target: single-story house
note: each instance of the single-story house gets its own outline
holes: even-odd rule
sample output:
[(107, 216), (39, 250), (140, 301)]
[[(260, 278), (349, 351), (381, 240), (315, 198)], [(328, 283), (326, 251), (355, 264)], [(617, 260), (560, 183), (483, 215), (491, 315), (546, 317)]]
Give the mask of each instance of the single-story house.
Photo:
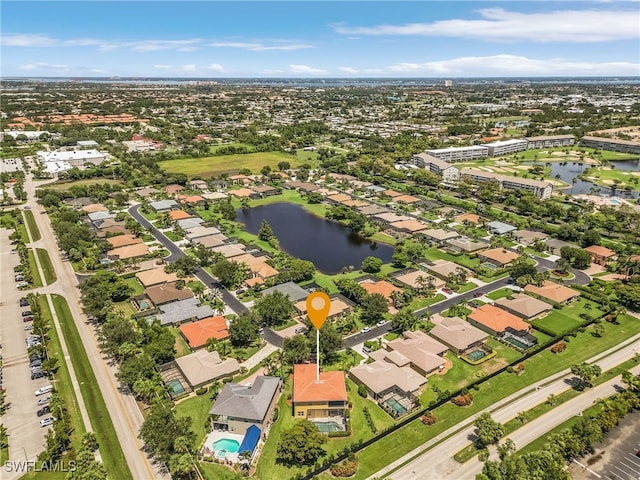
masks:
[(565, 241), (553, 238), (549, 238), (545, 243), (548, 251), (549, 251), (555, 255), (561, 255), (561, 247), (581, 248), (575, 244), (570, 243)]
[(196, 239), (202, 237), (219, 234), (222, 232), (218, 228), (214, 227), (205, 227), (201, 225), (196, 226), (185, 231), (185, 238), (189, 241), (193, 242)]
[(276, 377), (258, 375), (251, 386), (232, 383), (227, 383), (218, 394), (214, 404), (210, 410), (212, 430), (219, 429), (242, 435), (253, 425), (259, 428), (263, 431), (271, 420), (273, 411), (277, 403), (281, 384), (281, 380)]
[(426, 287), (428, 277), (432, 277), (432, 280), (434, 289), (438, 289), (445, 285), (445, 281), (433, 275), (422, 270), (414, 269), (395, 276), (394, 279), (403, 284), (415, 289), (421, 289)]
[(291, 302), (296, 303), (300, 301), (304, 300), (309, 296), (309, 292), (293, 282), (288, 282), (265, 289), (262, 293), (262, 296), (270, 295), (276, 292), (279, 292), (288, 297)]
[(538, 241), (545, 241), (549, 236), (543, 232), (538, 231), (526, 230), (519, 230), (512, 233), (512, 237), (519, 243), (523, 245), (531, 245)]
[(530, 320), (548, 312), (553, 308), (550, 304), (537, 299), (523, 293), (514, 293), (511, 299), (507, 298), (501, 298), (495, 301), (495, 305), (526, 320)]
[(190, 217), (192, 218), (187, 218), (179, 220), (175, 223), (183, 230), (186, 231), (197, 227), (204, 223), (204, 220), (198, 217)]
[(186, 219), (192, 218), (194, 216), (182, 210), (173, 210), (168, 213), (169, 217), (172, 221), (176, 221)]
[(204, 193), (201, 195), (204, 199), (213, 201), (222, 200), (228, 198), (228, 196), (226, 193), (222, 192), (214, 191), (216, 192), (208, 192)]
[(212, 247), (211, 250), (218, 253), (222, 254), (226, 259), (234, 259), (232, 258), (246, 253), (244, 246), (236, 244), (226, 244), (216, 247)]
[(310, 193), (320, 189), (321, 187), (313, 183), (304, 182), (296, 181), (290, 181), (284, 184), (285, 187), (291, 189), (295, 189)]
[(128, 234), (130, 235), (119, 235), (106, 238), (113, 248), (116, 248), (134, 244), (143, 243), (142, 239), (134, 235)]
[(148, 254), (149, 250), (148, 246), (144, 243), (136, 243), (138, 244), (128, 245), (110, 250), (106, 254), (110, 260), (124, 260), (137, 257), (143, 256)]
[(495, 235), (503, 235), (517, 230), (517, 227), (503, 222), (497, 221), (487, 222), (486, 226), (489, 232)]
[(542, 298), (555, 303), (564, 304), (570, 303), (580, 296), (580, 292), (565, 286), (546, 280), (541, 287), (534, 285), (528, 285), (523, 289), (527, 292), (532, 293)]
[(208, 189), (207, 181), (196, 179), (192, 180), (191, 179), (188, 183), (189, 188), (194, 189), (204, 190)]
[(133, 191), (134, 194), (139, 196), (142, 198), (148, 198), (157, 195), (159, 192), (159, 190), (155, 188), (149, 187), (143, 187), (137, 189)]
[(398, 232), (414, 234), (424, 232), (429, 226), (419, 220), (411, 219), (409, 220), (400, 221), (389, 224), (389, 228)]
[(509, 328), (518, 331), (528, 332), (530, 329), (530, 325), (518, 317), (502, 309), (489, 304), (485, 304), (480, 307), (473, 310), (467, 317), (468, 322), (486, 332), (495, 336), (500, 336)]
[(164, 190), (166, 195), (169, 196), (173, 196), (184, 189), (184, 187), (180, 185), (176, 184), (171, 184), (166, 186)]
[(235, 197), (240, 198), (248, 198), (255, 199), (260, 198), (260, 194), (248, 188), (239, 188), (241, 189), (237, 189), (228, 191), (228, 194)]
[(178, 280), (176, 272), (170, 273), (165, 272), (164, 267), (158, 267), (153, 269), (137, 272), (135, 276), (141, 283), (145, 288), (148, 287), (159, 284), (171, 282), (174, 282)]
[(500, 247), (492, 249), (483, 251), (478, 253), (478, 257), (481, 263), (490, 263), (498, 267), (502, 268), (506, 266), (518, 258), (520, 256), (516, 253)]
[(407, 204), (414, 204), (421, 201), (421, 199), (420, 198), (409, 195), (398, 195), (400, 196), (393, 197), (393, 202)]
[(477, 225), (480, 223), (480, 218), (477, 214), (469, 213), (465, 213), (454, 217), (454, 221), (461, 224), (466, 223), (464, 222), (471, 223)]
[(457, 238), (461, 236), (458, 232), (450, 230), (436, 229), (428, 229), (420, 232), (420, 235), (425, 238), (426, 241), (432, 244), (438, 245), (442, 245), (449, 240)]
[(189, 320), (207, 318), (205, 317), (215, 316), (215, 313), (209, 305), (202, 305), (199, 299), (195, 297), (191, 297), (186, 299), (173, 302), (161, 305), (159, 309), (162, 313), (154, 315), (160, 322), (161, 326), (181, 323)]
[(381, 400), (391, 394), (397, 394), (403, 397), (416, 394), (421, 387), (427, 383), (426, 377), (417, 373), (409, 365), (399, 366), (394, 363), (390, 360), (375, 360), (374, 362), (360, 365), (354, 367), (349, 370), (349, 376), (355, 383), (365, 385), (370, 396), (375, 400)]
[(222, 234), (214, 234), (212, 235), (202, 236), (195, 239), (192, 242), (195, 246), (202, 245), (206, 248), (211, 248), (220, 246), (225, 244), (229, 240), (226, 236)]
[(609, 263), (616, 260), (617, 256), (616, 252), (608, 248), (597, 245), (592, 245), (583, 249), (590, 253), (592, 257), (592, 262), (598, 265), (606, 266)]
[(81, 207), (80, 210), (86, 213), (93, 213), (103, 211), (108, 211), (108, 208), (101, 204), (97, 204), (93, 203), (95, 204), (91, 204), (84, 206)]
[(327, 197), (328, 201), (334, 204), (342, 204), (342, 203), (353, 199), (350, 195), (339, 193)]
[(441, 259), (434, 261), (430, 264), (423, 263), (422, 265), (426, 267), (431, 273), (437, 277), (447, 282), (450, 274), (458, 275), (459, 272), (464, 272), (469, 278), (473, 275), (472, 271), (454, 262), (446, 260)]
[(449, 347), (455, 354), (460, 355), (469, 350), (485, 342), (488, 337), (488, 334), (472, 325), (468, 322), (458, 317), (444, 317), (438, 314), (434, 314), (430, 320), (435, 325), (428, 334)]
[(237, 360), (233, 358), (229, 358), (222, 360), (217, 351), (208, 352), (205, 348), (195, 352), (173, 360), (192, 389), (196, 389), (220, 379), (234, 375), (240, 371), (240, 365)]
[(386, 213), (381, 213), (373, 215), (373, 219), (379, 223), (383, 225), (388, 225), (396, 222), (410, 220), (412, 219), (412, 217), (396, 213), (397, 212), (384, 212)]
[(270, 196), (280, 194), (280, 190), (272, 186), (268, 185), (258, 185), (260, 186), (255, 186), (251, 188), (251, 189), (262, 197)]
[[(350, 302), (340, 294), (335, 294), (330, 297), (330, 305), (328, 313), (326, 318), (331, 319), (337, 317), (353, 309), (353, 308)], [(307, 313), (307, 309), (306, 300), (301, 300), (294, 305), (299, 314), (303, 315)]]
[(488, 248), (490, 245), (484, 241), (476, 240), (472, 240), (465, 237), (454, 239), (448, 240), (444, 243), (446, 247), (455, 252), (461, 252), (469, 254), (471, 253), (475, 253)]
[(156, 212), (163, 212), (171, 210), (178, 207), (178, 203), (174, 200), (170, 199), (168, 200), (164, 200), (154, 201), (149, 203), (149, 207)]
[(368, 204), (359, 208), (358, 207), (358, 211), (364, 215), (369, 216), (385, 213), (389, 213), (390, 211), (389, 209), (375, 204)]
[(193, 293), (189, 288), (178, 289), (175, 283), (165, 283), (146, 288), (145, 293), (147, 296), (155, 306), (160, 306), (168, 303), (186, 299), (193, 297)]
[(403, 332), (403, 338), (394, 339), (386, 345), (388, 349), (407, 358), (410, 363), (412, 368), (422, 375), (426, 375), (434, 371), (443, 369), (446, 362), (443, 356), (448, 349), (448, 347), (421, 331)]
[(177, 201), (181, 203), (182, 204), (199, 204), (204, 202), (205, 200), (203, 196), (199, 195), (192, 195), (186, 196), (180, 195), (176, 197)]
[(208, 317), (194, 322), (182, 324), (179, 328), (181, 334), (187, 342), (192, 350), (204, 347), (207, 341), (211, 338), (218, 340), (223, 340), (229, 337), (228, 327), (226, 319), (220, 315), (213, 317)]
[(369, 280), (365, 280), (358, 283), (371, 295), (376, 293), (380, 294), (386, 298), (391, 303), (391, 297), (394, 292), (401, 292), (402, 290), (389, 282), (382, 280), (377, 281)]

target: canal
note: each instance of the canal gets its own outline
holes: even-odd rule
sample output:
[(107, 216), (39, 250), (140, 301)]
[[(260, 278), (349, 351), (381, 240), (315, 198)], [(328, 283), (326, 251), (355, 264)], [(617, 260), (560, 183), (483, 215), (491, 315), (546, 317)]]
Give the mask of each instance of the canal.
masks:
[(335, 274), (340, 272), (342, 268), (352, 266), (356, 269), (361, 268), (362, 261), (369, 256), (376, 256), (386, 263), (390, 262), (394, 251), (392, 246), (375, 242), (354, 234), (342, 224), (316, 216), (306, 211), (302, 206), (290, 203), (275, 203), (246, 209), (237, 209), (237, 220), (245, 225), (245, 230), (257, 235), (263, 220), (268, 222), (284, 251), (295, 257), (313, 262), (319, 271), (326, 274)]

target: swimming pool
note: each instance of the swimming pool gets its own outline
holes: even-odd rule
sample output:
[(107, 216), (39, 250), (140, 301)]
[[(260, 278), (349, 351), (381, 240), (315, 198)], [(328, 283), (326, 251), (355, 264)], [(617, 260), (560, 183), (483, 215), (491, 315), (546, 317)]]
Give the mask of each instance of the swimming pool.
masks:
[(337, 422), (333, 421), (317, 421), (313, 424), (317, 426), (319, 431), (323, 433), (327, 433), (339, 431), (343, 431), (344, 430)]
[(476, 349), (474, 350), (469, 352), (465, 355), (472, 361), (475, 362), (488, 355), (484, 350), (480, 349)]
[(224, 454), (229, 453), (237, 453), (239, 449), (240, 445), (238, 441), (231, 439), (223, 438), (213, 443), (212, 447), (215, 453), (216, 457), (224, 456)]
[(609, 200), (611, 204), (618, 205), (620, 203), (617, 199), (611, 198)]
[(141, 300), (138, 304), (140, 309), (142, 310), (146, 310), (146, 309), (150, 308), (150, 304), (145, 300)]

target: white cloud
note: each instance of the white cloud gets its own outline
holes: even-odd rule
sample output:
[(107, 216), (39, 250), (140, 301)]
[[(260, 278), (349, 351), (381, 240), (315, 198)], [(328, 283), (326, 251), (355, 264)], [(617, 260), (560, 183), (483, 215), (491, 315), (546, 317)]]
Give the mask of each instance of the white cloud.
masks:
[(193, 64), (187, 64), (182, 66), (182, 71), (187, 72), (193, 73), (197, 71), (197, 65)]
[(19, 67), (21, 70), (25, 70), (29, 71), (34, 70), (59, 71), (68, 69), (68, 65), (58, 64), (51, 64), (44, 62), (36, 62), (22, 65)]
[(114, 41), (87, 38), (67, 39), (54, 38), (47, 35), (35, 34), (14, 34), (0, 36), (0, 45), (6, 47), (24, 47), (37, 48), (62, 47), (95, 46), (102, 50), (107, 51), (119, 49), (126, 49), (145, 52), (151, 51), (172, 50), (187, 52), (197, 50), (202, 41), (201, 39), (167, 40)]
[(33, 48), (52, 47), (59, 47), (90, 46), (101, 45), (102, 41), (88, 38), (83, 38), (64, 40), (50, 37), (50, 36), (38, 34), (13, 34), (11, 35), (0, 35), (0, 45), (6, 47), (29, 47)]
[(122, 42), (106, 42), (100, 45), (100, 50), (129, 49), (135, 51), (145, 52), (169, 50), (184, 51), (182, 52), (194, 51), (201, 42), (199, 39), (188, 39), (186, 40), (149, 40)]
[(218, 72), (224, 72), (225, 70), (223, 66), (219, 64), (211, 64), (205, 67), (206, 71), (207, 70)]
[(325, 70), (305, 65), (301, 65), (291, 64), (289, 67), (291, 73), (300, 74), (317, 75), (321, 74), (325, 74), (328, 72)]
[(153, 65), (153, 68), (163, 70), (168, 70), (174, 67), (170, 66), (172, 65), (160, 64), (155, 64), (157, 65)]
[(258, 42), (215, 42), (207, 45), (209, 46), (219, 48), (235, 48), (253, 51), (290, 51), (314, 48), (312, 45), (301, 43), (287, 43), (285, 42), (268, 45)]
[(356, 74), (360, 72), (358, 70), (351, 67), (348, 67), (342, 66), (337, 69), (340, 70), (342, 72), (349, 74)]
[(538, 42), (598, 42), (618, 40), (636, 39), (640, 38), (640, 10), (636, 8), (628, 10), (566, 10), (537, 13), (523, 13), (507, 11), (501, 8), (480, 9), (480, 19), (459, 19), (443, 20), (430, 23), (418, 23), (399, 25), (380, 25), (369, 27), (349, 27), (342, 24), (332, 26), (337, 33), (348, 35), (393, 36), (432, 36), (511, 41), (516, 40)]
[(401, 63), (391, 66), (388, 70), (395, 73), (416, 74), (431, 76), (541, 76), (553, 75), (570, 76), (611, 75), (637, 75), (640, 70), (640, 64), (625, 62), (593, 62), (575, 61), (560, 58), (542, 59), (533, 59), (522, 56), (508, 55), (496, 55), (483, 57), (462, 57), (453, 59), (420, 63)]

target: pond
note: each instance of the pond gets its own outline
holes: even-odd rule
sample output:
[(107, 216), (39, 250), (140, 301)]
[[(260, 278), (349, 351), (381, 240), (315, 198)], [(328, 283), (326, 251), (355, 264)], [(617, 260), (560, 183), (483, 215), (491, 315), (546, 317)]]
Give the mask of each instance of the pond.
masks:
[(618, 170), (627, 171), (640, 171), (640, 158), (635, 160), (619, 161), (610, 161), (610, 166)]
[(386, 244), (377, 243), (354, 234), (342, 224), (313, 215), (299, 205), (288, 203), (276, 203), (245, 209), (237, 209), (237, 220), (245, 225), (245, 230), (257, 235), (263, 220), (268, 222), (284, 251), (295, 257), (313, 262), (317, 269), (322, 273), (331, 274), (339, 273), (343, 267), (352, 266), (359, 270), (364, 259), (369, 256), (376, 256), (386, 263), (390, 262), (394, 251), (393, 247)]
[[(577, 177), (592, 165), (576, 162), (550, 162), (551, 173), (549, 178), (553, 179), (558, 175), (561, 180), (569, 184), (569, 188), (563, 189), (563, 192), (574, 194), (596, 194), (602, 196), (616, 196), (626, 198), (635, 198), (638, 192), (629, 192), (618, 188), (614, 193), (611, 188), (601, 186), (589, 181), (583, 180)], [(628, 167), (633, 167), (633, 161), (610, 162), (621, 170), (633, 170), (633, 168), (624, 168), (624, 164)], [(539, 165), (546, 166), (545, 162), (522, 162), (522, 165)], [(576, 179), (576, 183), (572, 185), (573, 179)], [(618, 164), (622, 164), (619, 168)]]

